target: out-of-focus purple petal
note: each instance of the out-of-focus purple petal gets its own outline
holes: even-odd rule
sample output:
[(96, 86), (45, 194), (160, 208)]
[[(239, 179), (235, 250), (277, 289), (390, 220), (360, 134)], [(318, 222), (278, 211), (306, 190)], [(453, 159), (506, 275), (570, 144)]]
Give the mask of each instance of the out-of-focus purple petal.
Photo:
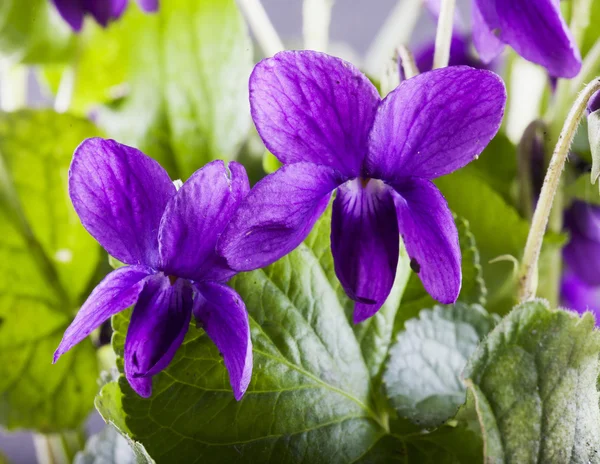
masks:
[(396, 192), (394, 196), (398, 221), (398, 227), (411, 261), (411, 266), (418, 274), (427, 292), (436, 300), (445, 304), (454, 303), (459, 295), (461, 284), (461, 257), (456, 226), (445, 199), (435, 185), (430, 180), (415, 178), (407, 178), (394, 184)]
[(545, 67), (552, 76), (571, 78), (576, 76), (581, 68), (581, 58), (580, 53), (569, 29), (561, 14), (559, 1), (549, 0), (524, 1), (519, 0), (474, 0), (482, 16), (489, 29), (496, 32), (501, 41), (511, 46), (520, 55), (526, 59)]
[(361, 180), (355, 178), (339, 187), (333, 204), (331, 232), (331, 244), (336, 274), (349, 297), (362, 304), (354, 311), (354, 322), (358, 324), (378, 311), (389, 295), (395, 277), (399, 252), (399, 236), (394, 201), (391, 189), (380, 181), (372, 179), (364, 187)]
[[(485, 69), (486, 67), (482, 62), (478, 60), (471, 54), (468, 41), (462, 35), (454, 34), (451, 40), (449, 66), (469, 66), (478, 69)], [(417, 68), (422, 72), (424, 72), (432, 70), (435, 51), (435, 42), (430, 42), (419, 48), (414, 55)]]
[(600, 245), (600, 207), (595, 205), (580, 201), (574, 201), (571, 206), (565, 214), (565, 220), (566, 226), (569, 230), (599, 243)]
[(161, 218), (168, 201), (177, 192), (165, 170), (155, 161), (136, 149), (116, 142), (99, 138), (92, 138), (85, 141), (76, 149), (69, 173), (69, 191), (71, 199), (83, 225), (88, 231), (112, 256), (127, 264), (145, 264), (156, 268), (158, 264), (158, 231)]
[(104, 27), (106, 27), (111, 20), (116, 19), (122, 14), (127, 4), (127, 0), (80, 0), (80, 3), (84, 5), (84, 9), (91, 14), (98, 23)]
[(107, 275), (92, 292), (77, 314), (74, 320), (64, 333), (62, 340), (54, 354), (54, 362), (67, 351), (87, 337), (90, 333), (113, 315), (134, 304), (142, 290), (146, 278), (153, 273), (152, 269), (145, 266), (136, 265), (123, 267), (116, 270)]
[(489, 71), (460, 66), (433, 70), (405, 81), (387, 96), (378, 109), (369, 141), (369, 151), (366, 161), (366, 176), (389, 180), (411, 176), (434, 178), (457, 170), (476, 158), (498, 131), (503, 117), (506, 98), (505, 87), (500, 77)]
[(565, 260), (572, 272), (589, 285), (594, 286), (600, 285), (600, 207), (577, 201), (576, 200), (565, 214), (565, 225), (570, 234), (570, 240), (563, 250), (563, 255)]
[(249, 271), (268, 265), (295, 249), (309, 234), (314, 224), (326, 208), (332, 191), (347, 179), (333, 169), (309, 163), (295, 163), (287, 165), (258, 182), (242, 203), (220, 238), (217, 247), (217, 252), (227, 260), (229, 266), (238, 271)]
[(85, 11), (84, 7), (79, 0), (53, 0), (54, 3), (58, 11), (64, 20), (70, 25), (72, 29), (78, 32), (82, 29)]
[(481, 60), (485, 63), (489, 63), (495, 59), (505, 48), (505, 43), (498, 38), (486, 23), (476, 2), (474, 0), (472, 10), (472, 32), (473, 42)]
[(194, 316), (201, 325), (222, 354), (225, 366), (229, 372), (230, 382), (234, 392), (235, 399), (239, 401), (243, 396), (251, 380), (253, 364), (252, 344), (250, 336), (249, 320), (244, 303), (239, 295), (232, 289), (224, 285), (212, 282), (195, 283), (198, 293), (194, 307)]
[(232, 161), (227, 168), (223, 161), (218, 160), (210, 163), (194, 173), (171, 199), (167, 206), (160, 225), (159, 234), (159, 245), (161, 260), (161, 268), (166, 273), (198, 281), (207, 279), (211, 280), (224, 281), (233, 276), (236, 272), (230, 269), (223, 258), (217, 255), (215, 249), (217, 240), (239, 205), (249, 190), (249, 183), (244, 166)]
[(253, 120), (267, 148), (283, 163), (310, 162), (331, 167), (350, 177), (358, 175), (367, 150), (368, 135), (380, 99), (377, 91), (368, 79), (354, 66), (338, 58), (314, 51), (285, 51), (262, 61), (256, 66), (250, 78), (250, 101)]
[(568, 309), (574, 310), (581, 314), (587, 311), (593, 312), (596, 319), (596, 325), (600, 327), (600, 286), (591, 286), (579, 278), (576, 274), (568, 269), (563, 275), (561, 285), (561, 294), (562, 304)]
[(591, 98), (588, 102), (587, 109), (589, 113), (592, 113), (597, 111), (600, 110), (600, 91), (597, 91)]
[(177, 279), (172, 284), (170, 278), (161, 273), (147, 280), (135, 306), (133, 311), (126, 338), (124, 350), (125, 366), (125, 374), (132, 388), (142, 397), (150, 397), (152, 390), (151, 377), (157, 374), (168, 366), (182, 342), (188, 328), (193, 308), (193, 290), (189, 283), (182, 279)]
[(154, 12), (158, 11), (159, 7), (159, 0), (137, 0), (137, 2), (142, 10), (146, 12)]

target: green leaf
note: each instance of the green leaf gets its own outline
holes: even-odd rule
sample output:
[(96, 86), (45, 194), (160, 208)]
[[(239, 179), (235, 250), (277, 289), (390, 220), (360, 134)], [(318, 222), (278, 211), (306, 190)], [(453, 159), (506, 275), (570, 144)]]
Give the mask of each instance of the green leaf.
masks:
[[(377, 378), (391, 341), (392, 325), (402, 285), (394, 291), (396, 300), (366, 325), (368, 330), (352, 326), (349, 321), (351, 305), (335, 279), (329, 245), (330, 209), (316, 226), (308, 240), (294, 252), (267, 268), (236, 276), (231, 283), (244, 300), (250, 316), (254, 356), (254, 371), (251, 384), (243, 400), (239, 403), (234, 400), (223, 361), (214, 345), (202, 330), (191, 325), (183, 345), (168, 368), (154, 378), (154, 396), (149, 399), (138, 398), (121, 375), (118, 382), (106, 384), (97, 400), (98, 408), (105, 419), (111, 421), (133, 440), (142, 443), (157, 462), (206, 460), (212, 462), (261, 462), (275, 455), (278, 462), (349, 462), (368, 452), (386, 432), (386, 410), (382, 409)], [(113, 317), (113, 345), (119, 357), (117, 363), (122, 372), (122, 356), (128, 317), (128, 312)]]
[(89, 122), (66, 115), (60, 115), (47, 111), (25, 111), (0, 115), (0, 222), (2, 229), (0, 236), (0, 272), (4, 278), (0, 281), (0, 423), (9, 428), (26, 427), (48, 432), (76, 427), (84, 420), (91, 408), (96, 386), (97, 369), (94, 349), (89, 341), (84, 342), (63, 357), (56, 365), (52, 366), (52, 355), (74, 313), (87, 293), (101, 255), (98, 246), (82, 227), (71, 205), (67, 192), (67, 175), (72, 153), (83, 138), (94, 135), (97, 131)]
[(590, 174), (583, 174), (577, 178), (574, 182), (566, 187), (566, 193), (574, 199), (595, 205), (600, 205), (600, 194), (598, 188), (593, 186), (590, 181)]
[(474, 394), (485, 442), (486, 462), (534, 462), (538, 463), (559, 462), (600, 462), (600, 411), (596, 384), (599, 372), (600, 334), (594, 328), (594, 318), (589, 312), (580, 317), (576, 314), (560, 310), (552, 310), (544, 300), (535, 300), (518, 306), (498, 324), (472, 357), (464, 373), (465, 383)]
[[(79, 61), (75, 65), (77, 76), (74, 99), (78, 110), (89, 111), (89, 104), (106, 102), (120, 92), (125, 97), (98, 112), (98, 121), (111, 137), (138, 148), (160, 161), (174, 179), (184, 179), (207, 162), (217, 158), (232, 159), (236, 154), (251, 128), (248, 101), (248, 80), (252, 65), (252, 43), (234, 0), (172, 0), (162, 3), (158, 14), (146, 15), (131, 6), (124, 16), (105, 31), (95, 27), (84, 39)], [(49, 77), (55, 90), (59, 79), (55, 70)]]
[(590, 114), (587, 119), (588, 125), (588, 136), (592, 159), (591, 183), (595, 184), (600, 176), (600, 110), (595, 112)]
[(3, 0), (0, 4), (0, 54), (12, 61), (16, 61), (33, 64), (48, 63), (66, 60), (72, 53), (74, 49), (74, 37), (68, 25), (59, 15), (52, 2), (45, 0), (27, 0), (26, 6), (22, 0)]
[(408, 418), (415, 423), (428, 427), (438, 426), (455, 415), (457, 410), (465, 401), (465, 388), (461, 381), (461, 374), (469, 358), (475, 350), (480, 340), (493, 328), (495, 321), (480, 305), (457, 304), (452, 306), (437, 306), (431, 310), (422, 310), (418, 318), (405, 322), (405, 331), (398, 334), (396, 342), (390, 350), (390, 357), (385, 370), (384, 381), (388, 395), (399, 416)]
[[(448, 201), (451, 210), (468, 221), (470, 229), (476, 240), (481, 257), (483, 276), (488, 287), (488, 298), (487, 309), (493, 312), (505, 312), (507, 307), (512, 307), (515, 292), (514, 265), (510, 262), (489, 263), (493, 259), (503, 255), (510, 255), (519, 259), (522, 253), (529, 231), (529, 223), (493, 189), (479, 177), (464, 171), (458, 171), (450, 175), (435, 180), (436, 183)], [(553, 250), (563, 245), (564, 237), (548, 232), (545, 239), (545, 249)], [(542, 280), (539, 286), (543, 291), (547, 287)]]

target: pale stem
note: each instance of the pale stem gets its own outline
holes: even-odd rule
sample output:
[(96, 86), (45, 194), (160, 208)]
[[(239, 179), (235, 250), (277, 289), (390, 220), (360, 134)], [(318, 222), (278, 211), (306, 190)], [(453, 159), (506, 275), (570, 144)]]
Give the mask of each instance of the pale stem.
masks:
[(576, 44), (581, 47), (586, 29), (590, 26), (590, 12), (592, 4), (592, 0), (577, 0), (573, 2), (573, 7), (571, 21), (569, 28), (572, 32)]
[(454, 15), (456, 0), (442, 0), (436, 35), (434, 59), (433, 64), (433, 69), (442, 68), (448, 66), (450, 55), (450, 50), (453, 28)]
[(76, 72), (74, 66), (67, 66), (62, 74), (54, 104), (54, 108), (57, 113), (62, 113), (67, 112), (71, 104), (74, 92)]
[(14, 111), (26, 106), (28, 85), (27, 76), (27, 68), (23, 66), (13, 64), (7, 61), (0, 62), (0, 109), (3, 111)]
[(380, 85), (380, 92), (383, 98), (390, 92), (396, 88), (400, 83), (400, 75), (398, 62), (396, 58), (390, 58), (387, 62), (383, 72), (381, 76)]
[(71, 464), (77, 452), (83, 449), (85, 442), (83, 434), (77, 431), (67, 431), (62, 433), (50, 434), (43, 434), (37, 433), (33, 435), (34, 445), (38, 464)]
[(303, 7), (303, 25), (304, 47), (306, 49), (326, 52), (328, 47), (329, 39), (329, 28), (334, 0), (304, 0)]
[(550, 162), (532, 221), (524, 252), (519, 275), (519, 300), (523, 302), (535, 297), (537, 284), (537, 266), (546, 229), (554, 200), (560, 181), (562, 172), (567, 159), (570, 147), (581, 119), (585, 112), (587, 103), (596, 91), (600, 90), (600, 78), (596, 78), (581, 92), (571, 109), (566, 119)]
[(365, 68), (367, 72), (376, 75), (380, 73), (383, 65), (394, 52), (396, 48), (399, 44), (404, 44), (409, 42), (422, 10), (422, 0), (399, 0), (393, 10), (392, 10), (367, 51), (365, 62)]
[(250, 28), (263, 52), (265, 56), (270, 57), (283, 50), (284, 46), (260, 1), (261, 0), (237, 0), (238, 6), (246, 18)]
[(415, 61), (415, 59), (411, 51), (404, 45), (400, 45), (397, 50), (398, 55), (404, 72), (405, 79), (409, 79), (416, 76), (420, 73)]

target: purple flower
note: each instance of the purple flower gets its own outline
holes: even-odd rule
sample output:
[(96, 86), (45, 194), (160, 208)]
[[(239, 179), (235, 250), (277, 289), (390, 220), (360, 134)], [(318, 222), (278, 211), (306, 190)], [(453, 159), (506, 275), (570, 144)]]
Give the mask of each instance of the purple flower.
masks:
[(459, 66), (436, 70), (405, 81), (382, 101), (369, 80), (352, 65), (340, 59), (313, 51), (286, 51), (258, 63), (249, 79), (252, 117), (265, 145), (285, 166), (260, 181), (241, 205), (217, 245), (218, 250), (235, 270), (248, 270), (269, 264), (299, 246), (327, 206), (333, 190), (337, 190), (332, 213), (331, 244), (336, 273), (348, 296), (355, 301), (354, 321), (359, 322), (373, 315), (386, 300), (394, 281), (398, 259), (400, 234), (412, 259), (412, 266), (431, 295), (443, 303), (455, 302), (461, 286), (460, 254), (456, 228), (446, 201), (431, 180), (459, 169), (475, 158), (498, 131), (502, 117), (506, 96), (502, 80), (492, 72)]
[[(450, 53), (449, 66), (459, 66), (464, 65), (479, 69), (492, 69), (481, 61), (472, 55), (470, 48), (470, 43), (460, 34), (454, 33), (452, 39), (450, 49)], [(430, 42), (417, 49), (414, 55), (417, 68), (422, 72), (432, 70), (435, 50), (435, 42)]]
[(596, 325), (600, 327), (600, 286), (591, 286), (582, 280), (574, 273), (570, 271), (566, 271), (563, 275), (561, 286), (561, 293), (562, 303), (566, 308), (577, 311), (579, 314), (589, 311), (593, 312), (596, 318)]
[(600, 285), (600, 207), (576, 200), (571, 207), (565, 214), (565, 225), (570, 234), (570, 241), (564, 249), (563, 254), (566, 263), (571, 271), (582, 281), (591, 286), (596, 286)]
[[(99, 24), (106, 27), (110, 21), (118, 19), (124, 12), (128, 0), (52, 0), (63, 19), (76, 31), (80, 31), (83, 25), (84, 16), (88, 14), (92, 15)], [(147, 12), (153, 12), (158, 10), (158, 0), (136, 0), (143, 10)]]
[(76, 211), (85, 227), (111, 255), (128, 265), (112, 272), (95, 288), (67, 330), (54, 356), (54, 362), (109, 317), (135, 304), (124, 347), (125, 374), (132, 388), (143, 397), (151, 396), (152, 378), (169, 364), (187, 332), (192, 314), (215, 344), (223, 356), (236, 399), (242, 397), (250, 381), (252, 369), (252, 351), (248, 317), (241, 296), (222, 283), (235, 274), (215, 251), (217, 238), (250, 188), (244, 167), (232, 161), (227, 168), (222, 161), (214, 161), (194, 173), (178, 191), (163, 168), (155, 161), (136, 149), (108, 140), (96, 138), (84, 141), (75, 152), (69, 174), (69, 193)]
[[(560, 12), (560, 0), (473, 0), (472, 15), (473, 41), (481, 59), (488, 64), (501, 53), (506, 45), (510, 45), (516, 52), (524, 58), (545, 67), (551, 76), (571, 78), (579, 73), (581, 66), (581, 56), (573, 37)], [(426, 0), (427, 7), (436, 17), (439, 15), (441, 0)]]
[(593, 113), (599, 110), (600, 108), (600, 91), (598, 91), (592, 96), (588, 102), (587, 109), (589, 114)]
[(507, 43), (522, 57), (546, 68), (551, 76), (569, 78), (576, 76), (581, 68), (581, 56), (573, 37), (560, 13), (560, 0), (529, 0), (525, 1), (505, 0), (473, 0), (473, 42), (483, 62), (489, 62), (500, 54)]

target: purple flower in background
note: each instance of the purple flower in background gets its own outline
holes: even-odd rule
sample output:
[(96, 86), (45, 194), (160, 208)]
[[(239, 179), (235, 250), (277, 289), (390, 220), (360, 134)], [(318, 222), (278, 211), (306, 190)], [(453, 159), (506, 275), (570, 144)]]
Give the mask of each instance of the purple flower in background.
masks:
[[(581, 56), (573, 37), (560, 12), (560, 0), (473, 0), (472, 11), (472, 32), (474, 45), (484, 63), (489, 63), (501, 53), (506, 45), (510, 45), (516, 52), (524, 58), (545, 67), (551, 76), (569, 78), (576, 76), (581, 69)], [(439, 15), (441, 0), (426, 0), (427, 7), (436, 17)], [(460, 23), (459, 19), (454, 21)]]
[(564, 259), (570, 270), (581, 280), (590, 286), (595, 286), (600, 285), (600, 207), (576, 200), (571, 207), (565, 214), (565, 225), (570, 234), (570, 240), (563, 251)]
[(399, 253), (399, 234), (403, 237), (412, 265), (429, 293), (440, 302), (449, 303), (456, 301), (461, 285), (460, 253), (456, 228), (446, 201), (431, 179), (453, 172), (473, 160), (495, 135), (501, 123), (506, 96), (502, 80), (492, 72), (464, 67), (453, 67), (436, 70), (405, 81), (383, 100), (369, 80), (352, 65), (338, 58), (311, 51), (286, 51), (258, 63), (249, 79), (252, 117), (265, 145), (285, 166), (260, 181), (242, 203), (218, 242), (217, 249), (235, 270), (249, 270), (272, 263), (298, 246), (327, 207), (332, 191), (337, 190), (332, 213), (331, 244), (336, 273), (348, 296), (355, 301), (354, 321), (358, 323), (373, 315), (386, 300), (394, 281)]
[[(479, 69), (491, 69), (492, 67), (488, 66), (478, 59), (471, 53), (469, 41), (460, 34), (455, 33), (452, 38), (450, 52), (449, 66), (459, 66), (464, 65)], [(432, 70), (435, 50), (435, 42), (430, 42), (417, 49), (414, 54), (416, 64), (418, 69), (423, 72)]]
[(529, 0), (525, 1), (505, 0), (473, 0), (473, 42), (483, 62), (489, 62), (501, 53), (506, 44), (510, 45), (516, 52), (524, 58), (545, 67), (551, 76), (569, 78), (576, 76), (581, 68), (581, 56), (573, 37), (560, 13), (560, 0)]
[[(84, 16), (88, 14), (92, 15), (97, 22), (105, 28), (110, 21), (118, 19), (123, 13), (127, 5), (128, 0), (52, 0), (63, 19), (76, 31), (80, 31), (83, 25)], [(158, 10), (158, 6), (159, 0), (136, 0), (144, 12), (153, 12)]]
[(143, 397), (150, 397), (152, 390), (152, 377), (167, 367), (181, 344), (188, 329), (192, 313), (222, 354), (236, 399), (242, 397), (250, 381), (252, 369), (252, 350), (248, 317), (241, 296), (222, 283), (236, 274), (215, 251), (217, 239), (232, 215), (249, 190), (247, 175), (242, 165), (232, 162), (227, 168), (222, 161), (214, 161), (194, 173), (178, 191), (163, 168), (155, 161), (138, 150), (110, 140), (96, 138), (84, 141), (76, 150), (69, 173), (69, 192), (74, 206), (84, 226), (111, 255), (128, 265), (112, 272), (95, 288), (67, 330), (54, 356), (54, 362), (109, 317), (135, 304), (124, 346), (125, 374), (132, 388)]
[(568, 270), (563, 275), (561, 285), (561, 292), (562, 304), (567, 308), (582, 313), (589, 311), (593, 312), (596, 318), (596, 325), (600, 327), (600, 286), (592, 286), (583, 281), (575, 274)]
[(588, 102), (587, 108), (588, 114), (594, 113), (600, 109), (600, 91), (598, 91), (592, 96)]

